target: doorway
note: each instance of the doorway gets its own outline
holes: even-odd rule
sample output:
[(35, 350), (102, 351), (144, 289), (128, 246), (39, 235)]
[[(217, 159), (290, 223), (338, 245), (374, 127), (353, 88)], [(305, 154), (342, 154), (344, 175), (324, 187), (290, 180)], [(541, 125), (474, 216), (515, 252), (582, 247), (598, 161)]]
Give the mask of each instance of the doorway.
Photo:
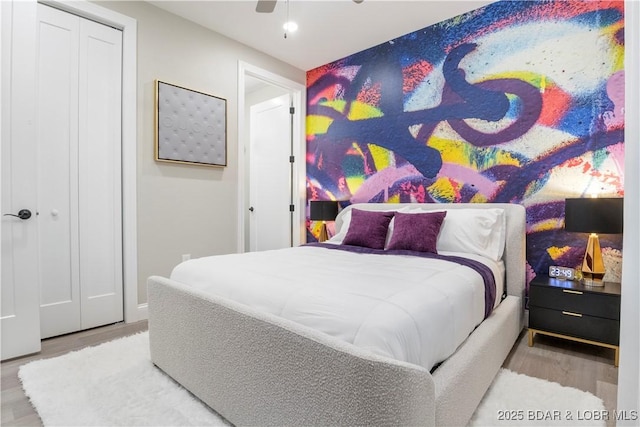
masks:
[(305, 241), (305, 151), (304, 126), (306, 89), (303, 85), (245, 63), (241, 63), (239, 77), (239, 153), (238, 252), (266, 250), (299, 245)]

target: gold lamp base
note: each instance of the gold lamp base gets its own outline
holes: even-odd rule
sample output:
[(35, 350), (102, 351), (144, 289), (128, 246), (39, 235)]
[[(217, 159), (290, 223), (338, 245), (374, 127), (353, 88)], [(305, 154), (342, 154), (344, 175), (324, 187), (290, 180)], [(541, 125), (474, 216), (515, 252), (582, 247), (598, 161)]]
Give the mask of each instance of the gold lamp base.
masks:
[(582, 283), (586, 286), (600, 287), (604, 285), (603, 279), (605, 274), (605, 270), (599, 242), (599, 238), (597, 234), (591, 232), (587, 245), (582, 265), (582, 272), (583, 276)]
[(327, 239), (328, 241), (328, 234), (326, 224), (323, 220), (320, 230), (320, 233), (318, 238), (318, 242), (325, 242)]

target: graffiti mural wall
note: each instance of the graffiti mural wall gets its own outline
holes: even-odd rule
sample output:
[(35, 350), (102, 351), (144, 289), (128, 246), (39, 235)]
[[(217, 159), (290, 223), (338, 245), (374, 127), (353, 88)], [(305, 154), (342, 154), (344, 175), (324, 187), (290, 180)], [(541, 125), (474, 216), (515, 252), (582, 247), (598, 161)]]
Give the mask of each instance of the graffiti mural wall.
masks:
[[(527, 256), (531, 276), (546, 271), (551, 264), (578, 266), (584, 252), (586, 235), (563, 232), (564, 198), (597, 195), (612, 197), (623, 197), (624, 113), (624, 10), (622, 1), (500, 1), (307, 72), (307, 199), (337, 199), (345, 203), (368, 202), (503, 202), (525, 204), (528, 219)], [(621, 236), (600, 236), (606, 264), (620, 263)], [(310, 238), (317, 233), (316, 224), (309, 223)]]

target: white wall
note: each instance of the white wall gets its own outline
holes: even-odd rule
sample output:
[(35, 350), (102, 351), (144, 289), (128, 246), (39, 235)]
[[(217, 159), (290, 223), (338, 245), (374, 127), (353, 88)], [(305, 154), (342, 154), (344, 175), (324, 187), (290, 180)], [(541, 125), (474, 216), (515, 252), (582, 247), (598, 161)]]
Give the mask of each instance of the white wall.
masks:
[[(620, 366), (618, 380), (618, 410), (640, 411), (640, 256), (640, 120), (640, 4), (636, 1), (625, 1), (625, 59), (626, 91), (625, 104), (626, 110), (625, 127), (625, 209), (623, 247), (624, 251), (622, 281), (621, 336)], [(619, 426), (637, 426), (640, 421), (636, 419), (618, 423)]]
[[(106, 1), (97, 4), (136, 19), (138, 23), (138, 259), (139, 304), (146, 301), (146, 278), (151, 275), (169, 275), (173, 267), (181, 261), (182, 254), (189, 254), (193, 257), (235, 252), (237, 247), (237, 149), (238, 133), (237, 100), (238, 61), (243, 61), (262, 68), (304, 85), (307, 78), (305, 72), (225, 37), (144, 2)], [(227, 168), (218, 168), (160, 163), (154, 161), (154, 82), (157, 79), (227, 99)]]

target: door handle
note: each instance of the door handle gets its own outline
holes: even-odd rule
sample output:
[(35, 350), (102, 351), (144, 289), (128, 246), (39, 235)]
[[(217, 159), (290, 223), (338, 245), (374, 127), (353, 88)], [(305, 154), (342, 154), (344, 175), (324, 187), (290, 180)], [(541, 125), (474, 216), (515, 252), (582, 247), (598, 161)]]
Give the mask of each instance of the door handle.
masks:
[(253, 212), (254, 211), (254, 207), (252, 205), (249, 209), (250, 212)]
[(17, 215), (15, 214), (5, 214), (2, 216), (11, 216), (19, 218), (22, 220), (26, 220), (30, 218), (32, 215), (31, 211), (27, 209), (23, 209), (19, 211)]

